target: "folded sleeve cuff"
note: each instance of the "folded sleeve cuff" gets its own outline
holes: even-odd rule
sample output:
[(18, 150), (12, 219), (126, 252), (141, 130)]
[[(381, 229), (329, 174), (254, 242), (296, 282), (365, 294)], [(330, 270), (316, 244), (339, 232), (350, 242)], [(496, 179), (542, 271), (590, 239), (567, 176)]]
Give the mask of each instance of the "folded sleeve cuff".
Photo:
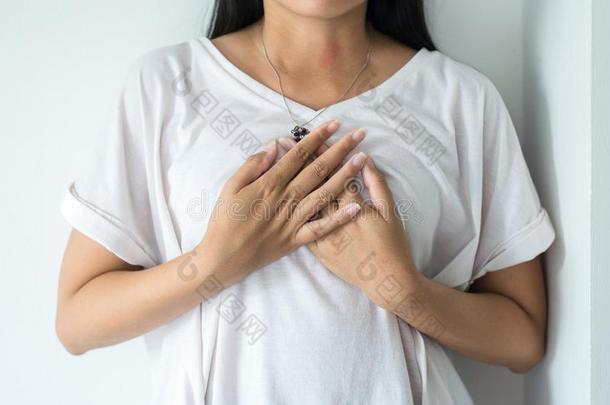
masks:
[(506, 241), (496, 247), (475, 274), (471, 282), (491, 271), (500, 270), (509, 267), (531, 260), (548, 249), (554, 240), (556, 235), (548, 214), (544, 208), (542, 208), (534, 220)]
[(146, 268), (154, 267), (156, 263), (152, 256), (138, 239), (121, 221), (83, 198), (77, 192), (73, 181), (65, 193), (60, 205), (60, 210), (62, 215), (69, 224), (80, 232), (95, 240), (124, 261), (130, 264), (142, 266)]

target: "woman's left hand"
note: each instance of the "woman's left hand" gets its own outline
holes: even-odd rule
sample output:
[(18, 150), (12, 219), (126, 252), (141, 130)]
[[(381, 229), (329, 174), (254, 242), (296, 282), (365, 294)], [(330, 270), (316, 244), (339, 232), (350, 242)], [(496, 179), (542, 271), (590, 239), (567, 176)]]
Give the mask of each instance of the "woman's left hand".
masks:
[[(359, 192), (360, 187), (354, 182), (346, 184), (343, 194), (335, 197), (337, 201), (320, 212), (322, 217), (331, 215), (333, 211), (355, 201), (362, 207), (354, 219), (327, 235), (307, 245), (310, 250), (326, 268), (345, 281), (363, 290), (374, 303), (389, 310), (395, 308), (402, 298), (417, 290), (417, 283), (422, 276), (417, 270), (411, 258), (407, 237), (400, 218), (395, 208), (395, 201), (382, 173), (374, 164), (372, 158), (368, 157), (362, 172), (364, 185), (368, 190), (371, 198), (365, 202)], [(286, 147), (287, 142), (280, 142)]]
[[(308, 244), (309, 248), (326, 268), (347, 282), (359, 288), (378, 306), (389, 311), (418, 331), (436, 340), (442, 345), (463, 355), (484, 362), (505, 365), (515, 372), (524, 373), (539, 361), (544, 353), (544, 296), (539, 308), (541, 287), (544, 295), (543, 269), (538, 258), (513, 267), (509, 270), (490, 273), (474, 283), (475, 292), (464, 292), (426, 277), (416, 269), (410, 254), (407, 234), (395, 209), (396, 205), (382, 173), (372, 165), (370, 157), (362, 170), (365, 185), (370, 193), (370, 204), (366, 204), (361, 197), (357, 187), (344, 187), (344, 193), (338, 197), (340, 207), (353, 201), (363, 205), (356, 217), (316, 242)], [(327, 146), (322, 145), (315, 154), (321, 154)], [(278, 141), (285, 148), (289, 147), (283, 138)], [(321, 215), (330, 215), (331, 209), (327, 207)]]

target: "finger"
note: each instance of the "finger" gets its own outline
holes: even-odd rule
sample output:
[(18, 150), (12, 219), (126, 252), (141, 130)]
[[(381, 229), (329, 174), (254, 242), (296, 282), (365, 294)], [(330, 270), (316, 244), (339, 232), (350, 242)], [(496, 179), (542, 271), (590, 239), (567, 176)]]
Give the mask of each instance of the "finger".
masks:
[(337, 201), (338, 209), (351, 203), (357, 203), (360, 205), (364, 204), (364, 200), (360, 194), (362, 187), (358, 178), (354, 178), (348, 180), (345, 185), (343, 193), (336, 199)]
[[(287, 137), (283, 137), (278, 139), (278, 143), (287, 151), (296, 146), (297, 142), (292, 138)], [(321, 155), (325, 152), (330, 148), (325, 142), (318, 148), (314, 154), (316, 158)], [(343, 166), (340, 164), (335, 167), (329, 174), (325, 180), (326, 180), (336, 174), (338, 170)], [(332, 202), (336, 203), (328, 206), (335, 210), (339, 208), (339, 204), (338, 201), (341, 196)], [(320, 213), (322, 216), (327, 215), (327, 212)], [(308, 164), (314, 161), (311, 158)], [(361, 197), (359, 203), (363, 203)]]
[(278, 143), (283, 147), (286, 152), (293, 148), (293, 147), (297, 145), (297, 143), (293, 138), (287, 137), (283, 137), (278, 139)]
[(309, 222), (303, 224), (297, 233), (296, 237), (298, 245), (308, 244), (330, 233), (342, 225), (348, 222), (359, 212), (360, 208), (359, 204), (352, 204), (334, 212), (329, 216), (325, 217)]
[(267, 183), (277, 186), (284, 186), (292, 179), (314, 153), (331, 135), (337, 131), (340, 125), (339, 121), (333, 120), (325, 124), (321, 125), (310, 133), (295, 146), (288, 151), (263, 177)]
[[(321, 217), (329, 216), (331, 212), (333, 212), (353, 202), (363, 205), (364, 201), (360, 193), (363, 186), (359, 178), (348, 179), (346, 183), (344, 192), (335, 199), (327, 206), (322, 209), (319, 213)], [(294, 139), (287, 137), (278, 138), (278, 142), (286, 151), (294, 147), (297, 143)], [(319, 147), (314, 155), (319, 156), (328, 150), (329, 146), (325, 143)], [(337, 166), (328, 177), (332, 176), (339, 170), (341, 166)]]
[(369, 191), (371, 203), (381, 214), (387, 221), (389, 218), (389, 214), (394, 210), (394, 202), (392, 194), (385, 179), (385, 175), (375, 166), (373, 159), (369, 157), (363, 169), (363, 179), (365, 185)]
[[(295, 146), (297, 145), (297, 143), (293, 138), (287, 137), (283, 137), (278, 139), (278, 143), (287, 151), (291, 149)], [(327, 150), (328, 150), (329, 146), (325, 143), (324, 142), (314, 153), (315, 157), (319, 156)]]
[[(346, 183), (344, 192), (334, 199), (314, 216), (314, 219), (327, 217), (339, 209), (344, 207), (351, 203), (356, 203), (361, 206), (365, 204), (364, 200), (360, 194), (363, 186), (358, 178), (348, 180)], [(298, 144), (293, 138), (287, 137), (278, 138), (278, 142), (286, 152)], [(325, 143), (318, 148), (314, 154), (316, 157), (321, 155), (329, 149), (328, 145)], [(332, 177), (341, 167), (341, 165), (339, 165), (331, 172), (328, 178)]]
[[(340, 207), (339, 205), (339, 201), (336, 199), (332, 199), (329, 204), (325, 206), (313, 216), (310, 220), (310, 221), (316, 219), (327, 217), (331, 215), (337, 211)], [(348, 204), (343, 204), (346, 205)]]
[(287, 189), (298, 192), (297, 197), (302, 197), (306, 195), (331, 175), (332, 171), (340, 165), (348, 154), (355, 149), (358, 144), (364, 139), (365, 135), (363, 130), (359, 129), (345, 135), (337, 142), (331, 146), (321, 155), (301, 170), (287, 186)]
[(362, 168), (366, 160), (366, 156), (363, 152), (359, 152), (352, 157), (340, 170), (321, 186), (301, 200), (296, 207), (297, 219), (303, 222), (307, 221), (312, 216), (330, 203), (330, 201), (343, 193), (345, 184), (348, 179), (355, 177)]
[[(286, 137), (283, 137), (278, 139), (278, 143), (287, 151), (291, 149), (298, 144), (297, 143), (293, 138)], [(314, 158), (319, 156), (321, 155), (329, 149), (329, 146), (325, 143), (324, 142), (314, 153)], [(313, 162), (313, 158), (309, 160)], [(338, 170), (337, 169), (336, 167), (334, 171)]]
[[(287, 137), (283, 137), (278, 139), (278, 143), (282, 146), (285, 151), (288, 151), (298, 144), (293, 138)], [(313, 156), (308, 159), (307, 164), (311, 164), (314, 160), (316, 158), (325, 152), (329, 147), (325, 142), (314, 152)], [(335, 168), (330, 174), (334, 174), (338, 168)]]
[(233, 175), (227, 181), (226, 186), (229, 191), (236, 193), (244, 187), (257, 179), (270, 168), (275, 160), (278, 153), (277, 141), (275, 140), (265, 146), (264, 150), (258, 153), (251, 155)]
[(277, 139), (278, 143), (278, 145), (282, 147), (282, 151), (279, 155), (279, 158), (283, 157), (288, 151), (294, 147), (297, 143), (293, 138), (289, 137), (282, 137)]

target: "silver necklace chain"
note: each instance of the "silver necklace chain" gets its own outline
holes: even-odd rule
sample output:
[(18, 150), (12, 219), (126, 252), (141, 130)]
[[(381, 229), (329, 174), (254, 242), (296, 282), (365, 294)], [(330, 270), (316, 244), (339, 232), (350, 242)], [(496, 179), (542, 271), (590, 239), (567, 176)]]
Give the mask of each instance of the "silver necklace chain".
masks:
[(301, 139), (310, 131), (304, 127), (325, 111), (326, 109), (342, 100), (351, 89), (359, 77), (366, 68), (368, 66), (372, 49), (372, 44), (370, 40), (364, 63), (348, 87), (338, 99), (333, 103), (323, 108), (310, 119), (302, 124), (298, 123), (293, 116), (286, 99), (280, 75), (278, 71), (270, 59), (263, 36), (262, 28), (261, 26), (260, 35), (265, 57), (275, 74), (278, 81), (283, 101), (289, 116), (296, 125), (292, 132), (297, 141)]

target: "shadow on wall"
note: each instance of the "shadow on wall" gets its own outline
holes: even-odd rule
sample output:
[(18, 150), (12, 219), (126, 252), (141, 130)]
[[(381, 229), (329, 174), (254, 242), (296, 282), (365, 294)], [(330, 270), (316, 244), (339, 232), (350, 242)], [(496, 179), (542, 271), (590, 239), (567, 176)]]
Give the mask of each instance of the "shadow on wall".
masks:
[(542, 31), (548, 26), (544, 23), (553, 17), (548, 3), (543, 1), (525, 1), (523, 9), (524, 49), (523, 69), (524, 83), (524, 108), (523, 133), (521, 137), (523, 150), (543, 205), (547, 210), (556, 231), (556, 238), (551, 248), (544, 256), (548, 309), (547, 332), (547, 348), (544, 360), (528, 374), (525, 380), (524, 391), (525, 404), (550, 405), (554, 403), (550, 388), (551, 384), (549, 365), (556, 356), (558, 345), (553, 326), (557, 324), (558, 316), (564, 309), (565, 303), (557, 298), (558, 284), (558, 272), (564, 268), (565, 251), (560, 212), (558, 184), (553, 148), (553, 129), (545, 85), (543, 66), (540, 62), (543, 47), (548, 47), (548, 42), (542, 41), (550, 35)]

